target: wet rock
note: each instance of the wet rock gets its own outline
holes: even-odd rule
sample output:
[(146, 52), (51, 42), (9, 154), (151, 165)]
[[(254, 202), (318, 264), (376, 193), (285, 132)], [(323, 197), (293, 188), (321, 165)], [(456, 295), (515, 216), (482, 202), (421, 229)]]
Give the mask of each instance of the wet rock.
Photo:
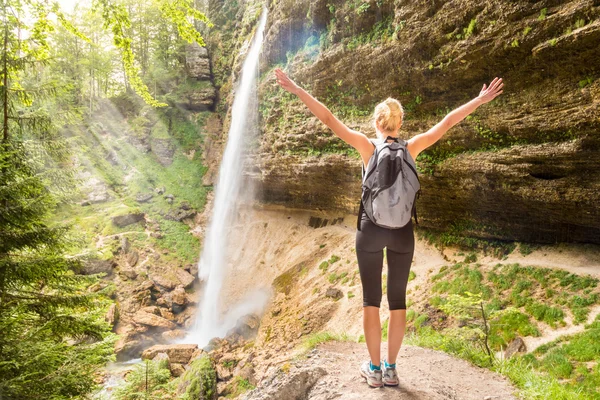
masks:
[(188, 364), (194, 353), (198, 348), (198, 344), (172, 344), (168, 345), (156, 345), (149, 348), (142, 352), (142, 359), (152, 359), (159, 353), (166, 353), (172, 363)]
[(124, 227), (144, 220), (144, 213), (129, 213), (131, 214), (127, 214), (113, 217), (112, 220), (113, 224), (119, 227)]
[(247, 340), (252, 338), (256, 336), (260, 323), (260, 319), (257, 315), (253, 314), (249, 314), (239, 318), (237, 322), (235, 327), (231, 329), (227, 332), (227, 336), (228, 340), (232, 339), (235, 343), (240, 339), (233, 335), (239, 335), (242, 339)]

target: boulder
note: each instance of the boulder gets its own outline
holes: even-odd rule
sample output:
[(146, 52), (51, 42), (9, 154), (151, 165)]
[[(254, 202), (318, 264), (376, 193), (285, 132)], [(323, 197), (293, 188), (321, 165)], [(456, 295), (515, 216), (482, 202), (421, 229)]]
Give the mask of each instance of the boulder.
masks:
[(187, 294), (181, 285), (174, 289), (170, 294), (172, 309), (175, 314), (181, 313), (187, 304), (188, 302)]
[(139, 259), (139, 253), (135, 250), (131, 250), (128, 254), (126, 258), (127, 263), (130, 267), (134, 267), (137, 263)]
[(185, 394), (187, 398), (191, 398), (199, 400), (216, 400), (218, 396), (216, 372), (212, 358), (206, 354), (192, 362), (185, 373), (180, 379), (177, 389), (177, 395), (181, 396)]
[(237, 342), (240, 337), (246, 340), (251, 338), (255, 336), (257, 332), (259, 327), (260, 321), (259, 317), (253, 314), (249, 314), (239, 318), (237, 322), (235, 327), (231, 329), (227, 332), (227, 337), (228, 341)]
[(102, 273), (106, 273), (107, 275), (111, 275), (114, 269), (118, 264), (113, 260), (88, 259), (83, 262), (83, 267), (80, 272), (84, 275), (89, 275)]
[(176, 281), (160, 273), (159, 273), (151, 275), (151, 280), (157, 285), (169, 291), (173, 290), (177, 286), (179, 282)]
[(153, 196), (153, 194), (151, 193), (140, 193), (136, 195), (136, 201), (140, 203), (145, 203), (151, 200)]
[(527, 351), (526, 346), (522, 338), (518, 336), (516, 338), (512, 340), (508, 346), (505, 351), (505, 359), (507, 359), (511, 357), (515, 354), (519, 352), (525, 352)]
[[(328, 374), (327, 370), (319, 366), (309, 367), (296, 370), (287, 374), (283, 374), (277, 371), (267, 378), (263, 387), (255, 389), (244, 394), (240, 399), (245, 400), (257, 400), (261, 399), (278, 400), (301, 399), (305, 397), (311, 390), (315, 384), (322, 376)], [(250, 370), (247, 371), (247, 376)]]
[(152, 359), (152, 361), (157, 361), (157, 362), (165, 360), (168, 364), (170, 364), (170, 360), (168, 354), (163, 352), (156, 354)]
[(326, 297), (333, 298), (334, 300), (338, 300), (342, 298), (343, 297), (343, 293), (340, 289), (334, 288), (328, 288), (325, 294)]
[(182, 364), (178, 363), (170, 363), (169, 366), (170, 371), (173, 377), (178, 377), (184, 374), (185, 372), (185, 370)]
[(124, 254), (128, 253), (130, 251), (131, 247), (128, 237), (123, 235), (121, 238), (120, 251)]
[(119, 276), (124, 279), (126, 279), (135, 280), (137, 277), (137, 273), (134, 269), (130, 268), (121, 268), (119, 271)]
[(133, 321), (138, 324), (147, 326), (152, 327), (164, 329), (176, 329), (176, 324), (164, 318), (157, 315), (153, 314), (140, 310), (133, 315)]
[(175, 273), (177, 277), (185, 289), (191, 286), (195, 280), (195, 276), (191, 274), (184, 269), (180, 268), (176, 268)]
[(142, 355), (142, 359), (153, 359), (157, 354), (161, 353), (165, 353), (168, 355), (170, 362), (175, 363), (185, 364), (189, 363), (191, 358), (194, 353), (198, 348), (198, 344), (171, 344), (169, 345), (156, 345), (149, 348), (143, 351)]
[(112, 217), (112, 220), (113, 224), (119, 227), (124, 227), (144, 220), (144, 213), (128, 213), (130, 214), (126, 214)]

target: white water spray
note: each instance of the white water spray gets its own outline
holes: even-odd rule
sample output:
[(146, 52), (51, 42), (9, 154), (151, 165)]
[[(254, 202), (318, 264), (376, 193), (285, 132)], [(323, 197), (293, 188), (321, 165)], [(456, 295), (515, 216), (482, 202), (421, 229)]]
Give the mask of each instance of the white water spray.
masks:
[(236, 201), (239, 197), (244, 163), (240, 161), (244, 150), (248, 145), (245, 141), (249, 128), (249, 112), (256, 111), (249, 106), (257, 107), (257, 103), (250, 105), (250, 99), (255, 90), (259, 56), (263, 40), (263, 33), (267, 16), (267, 8), (263, 4), (263, 11), (250, 48), (243, 63), (240, 82), (236, 90), (232, 107), (231, 122), (226, 146), (220, 166), (218, 183), (215, 188), (215, 194), (213, 212), (204, 242), (199, 264), (199, 278), (204, 282), (203, 293), (194, 329), (184, 341), (198, 343), (202, 348), (214, 337), (224, 337), (228, 330), (234, 327), (237, 319), (245, 314), (261, 311), (269, 297), (264, 293), (253, 294), (236, 306), (221, 320), (219, 306), (222, 302), (220, 297), (222, 284), (228, 269), (225, 260), (225, 251), (228, 245), (227, 232), (233, 221)]

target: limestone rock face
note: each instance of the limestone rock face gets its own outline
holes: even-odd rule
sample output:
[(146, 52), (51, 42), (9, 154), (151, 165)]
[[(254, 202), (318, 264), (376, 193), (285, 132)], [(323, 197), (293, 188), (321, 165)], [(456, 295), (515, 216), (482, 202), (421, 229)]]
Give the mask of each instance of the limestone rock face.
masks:
[(175, 153), (175, 147), (170, 139), (151, 138), (150, 141), (151, 150), (156, 156), (158, 160), (163, 166), (167, 166), (171, 165), (173, 161), (173, 157)]
[[(479, 108), (416, 158), (423, 190), (416, 204), (420, 225), (435, 230), (452, 230), (475, 237), (549, 243), (566, 242), (600, 243), (600, 123), (600, 81), (590, 76), (589, 68), (600, 56), (600, 21), (593, 17), (577, 28), (572, 26), (578, 15), (590, 11), (589, 1), (577, 0), (549, 6), (500, 1), (492, 9), (472, 0), (457, 4), (433, 2), (390, 3), (370, 6), (358, 16), (350, 3), (338, 4), (330, 9), (325, 1), (300, 0), (294, 3), (276, 3), (270, 11), (261, 63), (259, 94), (262, 109), (260, 147), (246, 169), (246, 177), (259, 185), (259, 201), (293, 207), (329, 209), (357, 213), (361, 194), (361, 156), (316, 118), (300, 100), (279, 88), (270, 70), (276, 63), (288, 63), (289, 77), (327, 105), (344, 124), (372, 138), (376, 136), (371, 119), (375, 105), (391, 95), (403, 104), (405, 114), (399, 136), (406, 140), (431, 128), (449, 112), (477, 96), (483, 85), (498, 76), (504, 79), (504, 94)], [(389, 35), (363, 43), (357, 39), (362, 34), (375, 34), (374, 25), (389, 23)], [(311, 41), (318, 44), (321, 33), (327, 36), (326, 46), (311, 46)], [(530, 18), (540, 14), (543, 7), (547, 7), (546, 17)], [(352, 25), (344, 20), (351, 15)], [(467, 32), (473, 20), (475, 28)]]
[(211, 77), (210, 66), (210, 62), (207, 49), (198, 45), (195, 42), (186, 46), (186, 63), (187, 71), (189, 76), (198, 79), (204, 79), (209, 80)]

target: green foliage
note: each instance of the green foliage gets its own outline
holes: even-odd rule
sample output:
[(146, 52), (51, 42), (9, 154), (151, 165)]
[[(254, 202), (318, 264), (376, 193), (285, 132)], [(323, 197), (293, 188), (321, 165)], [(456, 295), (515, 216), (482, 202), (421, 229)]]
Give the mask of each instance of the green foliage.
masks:
[(420, 227), (415, 228), (416, 233), (430, 244), (434, 244), (437, 248), (443, 248), (446, 246), (457, 246), (462, 249), (477, 250), (482, 251), (484, 255), (491, 255), (500, 259), (511, 253), (516, 247), (514, 242), (498, 240), (481, 239), (473, 236), (472, 232), (486, 232), (498, 234), (503, 234), (497, 227), (474, 222), (469, 220), (460, 220), (452, 222), (449, 227), (442, 231), (437, 231)]
[(320, 344), (329, 341), (354, 341), (346, 332), (340, 334), (327, 331), (319, 331), (321, 332), (316, 332), (304, 337), (302, 341), (298, 346), (299, 349), (301, 349), (303, 354), (307, 354), (311, 350)]
[[(348, 50), (352, 50), (361, 45), (372, 44), (373, 46), (393, 40), (394, 34), (398, 29), (394, 27), (393, 20), (393, 16), (390, 15), (375, 23), (371, 31), (351, 37), (347, 42), (346, 47)], [(363, 3), (357, 10), (357, 14), (360, 10), (364, 10), (368, 9), (369, 3)], [(366, 8), (363, 7), (366, 4)]]
[(236, 398), (242, 394), (246, 392), (255, 388), (255, 386), (251, 384), (247, 378), (243, 378), (240, 376), (235, 376), (227, 386), (226, 391), (227, 393), (226, 398)]
[(169, 369), (168, 360), (155, 361), (151, 360), (146, 360), (145, 362), (137, 364), (131, 372), (127, 374), (125, 383), (116, 388), (113, 396), (118, 400), (136, 400), (140, 399), (157, 400), (162, 399), (169, 395), (173, 396), (172, 390), (169, 384), (171, 373)]
[(21, 143), (15, 138), (0, 145), (0, 203), (7, 204), (10, 198), (11, 207), (5, 207), (0, 218), (0, 308), (0, 374), (3, 378), (0, 384), (0, 393), (9, 398), (35, 398), (50, 395), (60, 399), (89, 393), (95, 386), (91, 373), (110, 358), (115, 338), (110, 333), (110, 326), (101, 318), (110, 301), (101, 295), (88, 292), (85, 288), (98, 280), (94, 277), (86, 277), (74, 274), (82, 267), (82, 260), (66, 253), (77, 245), (68, 226), (48, 226), (46, 221), (55, 203), (55, 199), (31, 166)]
[(416, 274), (412, 269), (409, 273), (408, 281), (410, 282), (411, 281), (415, 279), (416, 278)]
[(589, 76), (584, 79), (579, 81), (577, 85), (581, 88), (587, 87), (586, 86), (590, 85), (594, 82), (594, 78)]
[[(130, 15), (125, 5), (104, 0), (98, 0), (93, 3), (93, 10), (101, 14), (104, 21), (104, 28), (112, 31), (114, 44), (121, 54), (124, 70), (132, 88), (146, 103), (154, 107), (167, 107), (166, 103), (156, 100), (150, 93), (146, 84), (142, 79), (139, 66), (136, 64), (132, 47), (133, 40), (128, 34), (132, 26)], [(191, 21), (195, 20), (203, 22), (209, 27), (213, 26), (212, 22), (201, 12), (194, 8), (191, 0), (160, 0), (156, 3), (163, 17), (175, 25), (181, 38), (189, 42), (195, 41), (201, 46), (206, 45), (201, 35), (195, 28)]]
[(190, 367), (181, 378), (184, 381), (189, 382), (185, 393), (181, 398), (182, 400), (211, 399), (215, 395), (217, 388), (217, 378), (216, 371), (211, 358), (210, 355), (204, 354), (199, 358), (191, 362)]
[(387, 341), (388, 339), (388, 333), (389, 319), (386, 319), (383, 323), (381, 327), (382, 335), (382, 341)]
[(526, 305), (525, 309), (539, 321), (543, 321), (547, 323), (554, 328), (558, 327), (557, 326), (557, 322), (562, 322), (563, 326), (565, 324), (563, 319), (564, 317), (564, 312), (559, 308), (549, 306), (543, 303), (533, 301)]
[[(468, 26), (463, 28), (462, 33), (455, 34), (454, 37), (459, 40), (465, 40), (467, 39), (474, 34), (477, 33), (477, 22), (476, 18), (472, 18), (469, 23)], [(449, 33), (447, 36), (448, 39), (452, 39), (453, 33)]]
[(547, 7), (546, 9), (545, 7), (540, 10), (540, 13), (537, 19), (540, 20), (540, 21), (545, 19), (546, 17), (547, 11)]
[(324, 273), (326, 272), (329, 266), (329, 262), (328, 261), (324, 261), (319, 265), (319, 269)]

